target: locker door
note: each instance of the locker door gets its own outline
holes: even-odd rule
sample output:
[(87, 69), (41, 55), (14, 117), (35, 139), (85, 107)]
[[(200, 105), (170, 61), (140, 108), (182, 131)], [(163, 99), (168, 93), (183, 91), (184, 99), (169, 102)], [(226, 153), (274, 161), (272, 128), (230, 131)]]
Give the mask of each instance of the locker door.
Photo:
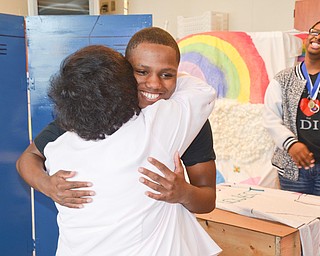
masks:
[(0, 14), (0, 182), (1, 207), (0, 214), (0, 254), (18, 256), (31, 255), (32, 251), (31, 232), (31, 211), (30, 188), (22, 180), (18, 174), (15, 167), (15, 163), (18, 157), (29, 144), (28, 134), (27, 93), (26, 66), (25, 41), (24, 28), (24, 18), (16, 16)]
[[(30, 77), (31, 99), (32, 134), (34, 138), (52, 119), (51, 106), (47, 96), (47, 89), (49, 77), (58, 70), (60, 63), (67, 55), (84, 46), (94, 44), (103, 44), (113, 48), (124, 54), (124, 52), (128, 41), (133, 34), (142, 28), (152, 26), (152, 19), (151, 15), (119, 15), (89, 16), (66, 16), (31, 16), (26, 18), (26, 32), (27, 44), (28, 66)], [(56, 221), (56, 209), (53, 202), (42, 194), (35, 192), (35, 219), (36, 241), (36, 252), (37, 256), (53, 256), (56, 249), (58, 232)]]

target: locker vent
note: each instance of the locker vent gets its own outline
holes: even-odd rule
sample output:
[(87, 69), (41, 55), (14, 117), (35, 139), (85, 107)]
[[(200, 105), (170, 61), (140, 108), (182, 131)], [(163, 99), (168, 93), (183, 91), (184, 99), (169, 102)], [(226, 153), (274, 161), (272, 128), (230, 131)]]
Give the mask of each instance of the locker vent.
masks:
[(7, 44), (4, 44), (0, 43), (0, 55), (7, 55)]

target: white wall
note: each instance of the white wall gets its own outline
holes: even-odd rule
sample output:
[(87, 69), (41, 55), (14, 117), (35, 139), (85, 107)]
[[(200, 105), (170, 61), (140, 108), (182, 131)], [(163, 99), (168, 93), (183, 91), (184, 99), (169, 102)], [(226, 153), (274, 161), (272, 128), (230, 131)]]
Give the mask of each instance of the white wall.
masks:
[(229, 13), (229, 30), (251, 32), (274, 31), (284, 31), (293, 29), (294, 21), (294, 6), (295, 0), (192, 0), (129, 0), (129, 14), (153, 14), (153, 25), (164, 28), (166, 23), (169, 32), (176, 37), (177, 33), (177, 16), (198, 16), (202, 14), (206, 11), (212, 11), (225, 12)]
[(28, 1), (26, 0), (0, 0), (0, 13), (10, 14), (22, 16), (27, 16), (28, 12)]
[[(194, 16), (198, 16), (209, 10), (229, 13), (229, 30), (251, 32), (274, 31), (284, 31), (293, 29), (294, 21), (293, 17), (295, 0), (129, 0), (129, 14), (153, 14), (153, 25), (164, 28), (167, 24), (168, 31), (175, 37), (177, 36), (177, 16), (183, 16), (187, 17)], [(0, 0), (0, 13), (4, 13), (20, 15), (24, 16), (28, 15), (28, 0)], [(95, 1), (99, 2), (99, 0), (90, 0)]]

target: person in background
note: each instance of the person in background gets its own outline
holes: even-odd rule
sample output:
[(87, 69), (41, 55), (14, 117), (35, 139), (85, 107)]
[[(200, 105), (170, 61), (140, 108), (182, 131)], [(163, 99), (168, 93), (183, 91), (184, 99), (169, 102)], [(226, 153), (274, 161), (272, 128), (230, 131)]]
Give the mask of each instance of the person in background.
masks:
[[(70, 55), (63, 61), (59, 71), (50, 81), (49, 96), (53, 102), (57, 122), (66, 132), (54, 141), (47, 144), (44, 149), (46, 171), (50, 176), (62, 169), (76, 169), (78, 177), (92, 181), (96, 192), (95, 201), (81, 209), (74, 209), (56, 204), (58, 211), (59, 238), (56, 256), (132, 255), (143, 256), (157, 255), (162, 256), (204, 256), (217, 255), (221, 250), (210, 237), (197, 221), (195, 216), (181, 205), (154, 200), (145, 195), (145, 186), (139, 182), (139, 167), (144, 166), (161, 176), (161, 173), (147, 162), (148, 155), (156, 157), (168, 166), (174, 167), (174, 153), (179, 163), (179, 154), (183, 153), (200, 130), (213, 108), (215, 97), (214, 89), (199, 79), (182, 77), (175, 91), (168, 100), (161, 100), (140, 110), (136, 82), (130, 63), (119, 53), (105, 46), (92, 45), (83, 48)], [(167, 185), (160, 178), (152, 186), (155, 190), (161, 192), (160, 188)]]
[(305, 60), (294, 67), (279, 72), (271, 82), (266, 90), (264, 104), (265, 108), (264, 115), (264, 125), (269, 132), (277, 147), (276, 148), (272, 160), (272, 164), (278, 168), (278, 173), (281, 189), (291, 191), (315, 195), (320, 195), (320, 127), (319, 123), (320, 117), (320, 99), (319, 95), (320, 71), (320, 20), (310, 28), (308, 36), (305, 41), (305, 45), (306, 51)]
[[(160, 176), (145, 169), (141, 170), (151, 178), (141, 181), (152, 188), (153, 184), (149, 179), (162, 179), (164, 184), (160, 193), (148, 193), (149, 196), (157, 200), (175, 203), (181, 203), (190, 211), (196, 213), (204, 213), (212, 211), (215, 207), (216, 191), (216, 171), (211, 128), (208, 120), (182, 157), (190, 183), (187, 183), (180, 166), (176, 172), (172, 172), (168, 167), (155, 160), (153, 163), (163, 171), (164, 175)], [(161, 99), (168, 99), (174, 91), (177, 83), (177, 72), (180, 59), (180, 53), (177, 43), (171, 35), (161, 28), (152, 27), (140, 30), (130, 39), (126, 51), (126, 57), (133, 67), (134, 76), (138, 82), (138, 92), (139, 104), (141, 108), (151, 105)], [(43, 165), (44, 161), (43, 150), (47, 143), (53, 141), (65, 132), (54, 121), (45, 128), (26, 149), (17, 161), (17, 169), (22, 178), (31, 186), (49, 197), (56, 202), (67, 207), (82, 208), (84, 204), (92, 202), (95, 191), (87, 188), (93, 186), (91, 181), (77, 181), (68, 179), (75, 176), (77, 170), (61, 170), (52, 176), (48, 176)]]

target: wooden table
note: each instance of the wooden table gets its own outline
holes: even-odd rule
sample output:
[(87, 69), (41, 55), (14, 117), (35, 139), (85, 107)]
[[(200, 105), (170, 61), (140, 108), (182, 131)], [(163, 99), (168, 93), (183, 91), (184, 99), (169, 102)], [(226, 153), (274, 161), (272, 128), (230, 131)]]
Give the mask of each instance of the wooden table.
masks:
[(301, 248), (299, 230), (279, 223), (252, 218), (234, 213), (218, 209), (215, 210), (207, 214), (198, 214), (196, 215), (200, 223), (208, 233), (223, 250), (220, 256), (249, 256), (253, 255), (258, 256), (301, 256)]

